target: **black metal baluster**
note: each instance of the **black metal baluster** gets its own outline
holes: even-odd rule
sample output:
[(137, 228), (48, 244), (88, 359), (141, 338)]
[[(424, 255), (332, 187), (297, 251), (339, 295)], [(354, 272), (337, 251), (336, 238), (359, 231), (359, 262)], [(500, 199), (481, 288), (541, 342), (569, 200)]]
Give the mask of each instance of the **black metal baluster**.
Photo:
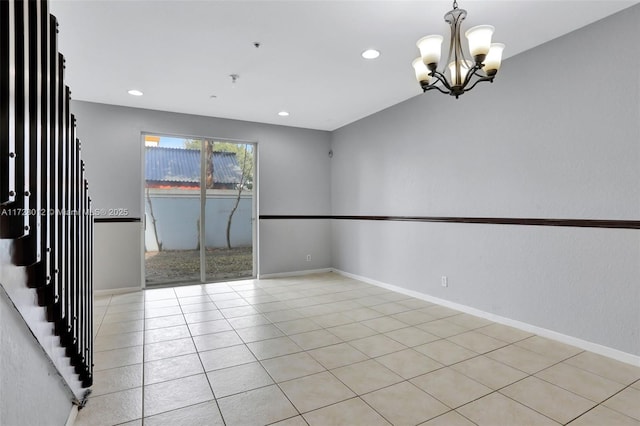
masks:
[(39, 189), (40, 208), (37, 213), (40, 221), (40, 261), (28, 269), (28, 286), (38, 288), (38, 305), (47, 307), (47, 311), (51, 310), (51, 305), (53, 297), (50, 268), (51, 245), (50, 240), (50, 209), (51, 171), (49, 98), (50, 94), (50, 74), (49, 51), (50, 47), (49, 38), (50, 34), (49, 27), (49, 13), (48, 2), (43, 1), (39, 10), (40, 22), (40, 122), (40, 145), (41, 153), (39, 167), (41, 175)]
[(71, 200), (72, 191), (73, 155), (71, 133), (69, 103), (70, 92), (69, 87), (65, 85), (62, 97), (63, 106), (64, 146), (65, 167), (64, 172), (64, 210), (63, 215), (65, 247), (64, 258), (65, 289), (66, 319), (66, 342), (67, 356), (70, 356), (70, 347), (74, 344), (73, 327), (75, 314), (74, 307), (74, 293), (72, 267), (73, 244), (71, 240), (72, 230), (71, 224), (72, 206)]
[[(78, 272), (79, 270), (80, 294), (80, 335), (78, 347), (80, 358), (80, 362), (78, 374), (83, 375), (85, 371), (86, 355), (85, 348), (87, 339), (86, 330), (87, 321), (86, 314), (87, 309), (86, 302), (86, 281), (84, 276), (86, 244), (84, 239), (85, 235), (85, 200), (84, 163), (81, 159), (80, 163), (79, 186), (79, 203), (80, 213), (78, 218), (79, 228), (79, 251), (78, 255), (79, 263)], [(78, 141), (79, 157), (82, 158), (81, 142)]]
[(51, 171), (50, 211), (51, 216), (51, 265), (50, 270), (53, 288), (53, 306), (49, 320), (58, 324), (63, 315), (63, 310), (61, 306), (61, 281), (59, 272), (61, 251), (58, 242), (62, 237), (60, 230), (60, 208), (59, 199), (61, 190), (60, 179), (60, 157), (59, 106), (59, 59), (57, 49), (57, 19), (51, 14), (49, 27), (50, 35), (50, 100), (50, 120), (49, 125), (50, 129)]
[(69, 309), (68, 270), (67, 264), (68, 252), (68, 240), (67, 211), (69, 207), (67, 202), (68, 182), (68, 156), (67, 129), (65, 119), (66, 113), (64, 95), (65, 95), (64, 76), (64, 59), (62, 55), (58, 53), (58, 71), (59, 75), (58, 80), (58, 123), (59, 177), (59, 195), (58, 197), (60, 238), (58, 239), (59, 263), (58, 269), (59, 273), (61, 314), (59, 327), (61, 339), (63, 346), (67, 346), (69, 339), (70, 316)]
[(84, 301), (83, 306), (85, 307), (84, 314), (84, 338), (83, 343), (84, 365), (83, 382), (86, 380), (90, 373), (89, 365), (90, 357), (92, 333), (89, 317), (90, 313), (90, 306), (92, 303), (92, 296), (89, 292), (89, 280), (88, 276), (89, 266), (89, 259), (90, 255), (89, 250), (89, 231), (90, 221), (88, 191), (88, 183), (86, 179), (86, 172), (85, 165), (83, 162), (83, 178), (82, 180), (83, 188), (83, 273), (82, 277), (84, 292)]
[[(13, 202), (15, 197), (15, 108), (15, 3), (2, 1), (0, 5), (0, 97), (1, 101), (0, 108), (0, 206)], [(5, 233), (0, 228), (0, 235)], [(0, 213), (5, 211), (0, 207)], [(0, 227), (4, 223), (0, 220)]]
[(84, 386), (88, 387), (93, 384), (93, 337), (94, 333), (93, 328), (93, 317), (94, 313), (93, 308), (93, 267), (94, 219), (91, 198), (88, 196), (88, 212), (89, 216), (88, 243), (88, 252), (89, 258), (87, 276), (88, 300), (88, 321), (89, 339), (87, 343), (88, 358), (87, 363), (88, 374), (83, 383)]
[(25, 214), (28, 228), (28, 234), (16, 240), (14, 247), (14, 261), (17, 265), (28, 266), (38, 263), (41, 259), (41, 226), (40, 221), (41, 196), (40, 192), (41, 180), (41, 112), (42, 78), (41, 59), (41, 16), (40, 11), (41, 1), (27, 1), (27, 8), (28, 24), (26, 28), (28, 32), (28, 72), (29, 76), (28, 83), (28, 145), (29, 159), (27, 183), (24, 194), (29, 207), (25, 210)]
[(29, 192), (29, 102), (29, 65), (28, 2), (20, 0), (16, 0), (14, 4), (15, 42), (15, 125), (14, 151), (9, 155), (14, 159), (15, 169), (15, 192), (13, 201), (5, 206), (0, 213), (0, 238), (10, 238), (14, 239), (28, 235), (29, 223), (27, 213), (29, 208), (28, 197), (24, 194)]
[[(72, 113), (70, 116), (70, 145), (72, 160), (72, 165), (70, 177), (70, 199), (71, 207), (69, 239), (71, 244), (70, 261), (69, 267), (71, 275), (72, 301), (72, 306), (73, 316), (72, 327), (73, 343), (69, 349), (72, 365), (77, 367), (79, 363), (78, 354), (79, 335), (80, 331), (79, 323), (80, 317), (80, 284), (78, 276), (78, 229), (77, 224), (78, 220), (78, 194), (79, 156), (78, 141), (76, 137), (75, 117)], [(65, 101), (69, 102), (70, 97)]]

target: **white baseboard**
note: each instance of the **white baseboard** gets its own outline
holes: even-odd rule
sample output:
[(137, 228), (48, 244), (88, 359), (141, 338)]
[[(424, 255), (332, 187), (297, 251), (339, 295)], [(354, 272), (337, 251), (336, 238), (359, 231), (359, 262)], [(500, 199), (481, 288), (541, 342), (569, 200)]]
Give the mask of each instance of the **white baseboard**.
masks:
[(75, 422), (76, 418), (78, 414), (78, 406), (74, 404), (73, 404), (65, 425), (66, 426), (73, 426)]
[(635, 355), (612, 348), (547, 329), (487, 312), (471, 307), (435, 297), (422, 293), (379, 281), (366, 277), (350, 273), (336, 269), (331, 269), (335, 273), (393, 291), (423, 300), (434, 303), (495, 322), (509, 326), (586, 350), (592, 352), (629, 364), (640, 367), (640, 356)]
[(308, 275), (315, 274), (332, 272), (334, 270), (331, 268), (323, 268), (321, 269), (307, 270), (287, 272), (266, 274), (259, 274), (257, 279), (281, 278), (286, 277), (290, 277)]
[(122, 294), (130, 293), (139, 291), (143, 290), (142, 288), (132, 287), (126, 287), (124, 288), (107, 289), (101, 290), (95, 290), (94, 288), (93, 294), (94, 292), (94, 296), (104, 296)]

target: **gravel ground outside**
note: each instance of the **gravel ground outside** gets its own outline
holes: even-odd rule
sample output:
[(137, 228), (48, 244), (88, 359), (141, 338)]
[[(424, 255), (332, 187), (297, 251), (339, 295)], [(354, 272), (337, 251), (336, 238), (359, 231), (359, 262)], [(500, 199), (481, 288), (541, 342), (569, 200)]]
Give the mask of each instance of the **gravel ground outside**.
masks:
[[(159, 252), (145, 252), (146, 281), (147, 285), (181, 282), (191, 282), (200, 280), (200, 250), (171, 250)], [(229, 249), (224, 248), (206, 249), (206, 275), (207, 281), (219, 281), (231, 279), (246, 278), (253, 276), (253, 262), (252, 247), (241, 247)]]

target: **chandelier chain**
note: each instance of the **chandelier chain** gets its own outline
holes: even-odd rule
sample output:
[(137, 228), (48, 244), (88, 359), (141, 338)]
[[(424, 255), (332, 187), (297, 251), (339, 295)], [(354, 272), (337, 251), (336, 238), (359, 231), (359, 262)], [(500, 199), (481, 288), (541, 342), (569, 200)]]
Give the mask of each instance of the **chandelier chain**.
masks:
[(453, 3), (453, 7), (454, 11), (456, 9), (458, 9), (458, 5), (457, 0), (454, 0)]

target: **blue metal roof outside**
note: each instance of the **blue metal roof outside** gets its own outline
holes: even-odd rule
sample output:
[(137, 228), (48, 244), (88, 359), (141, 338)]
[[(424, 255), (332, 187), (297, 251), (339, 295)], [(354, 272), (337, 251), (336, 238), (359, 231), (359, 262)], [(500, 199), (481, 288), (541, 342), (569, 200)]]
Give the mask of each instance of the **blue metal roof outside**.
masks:
[[(198, 184), (200, 180), (200, 150), (179, 148), (158, 147), (146, 146), (145, 151), (145, 181)], [(221, 184), (236, 184), (241, 182), (242, 171), (238, 164), (235, 153), (229, 152), (213, 152), (214, 182)]]

